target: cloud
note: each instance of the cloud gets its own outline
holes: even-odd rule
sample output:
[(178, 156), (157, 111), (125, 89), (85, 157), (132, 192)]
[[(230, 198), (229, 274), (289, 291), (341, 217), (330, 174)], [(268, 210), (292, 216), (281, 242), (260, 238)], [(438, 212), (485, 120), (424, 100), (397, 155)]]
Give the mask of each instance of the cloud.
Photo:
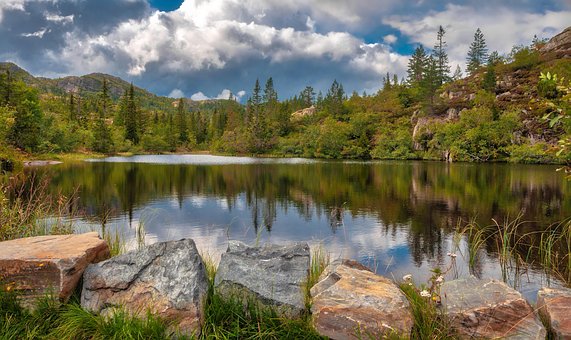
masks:
[(71, 14), (72, 15), (62, 16), (57, 14), (45, 13), (45, 17), (47, 21), (57, 22), (60, 23), (73, 23), (73, 22), (75, 15)]
[(447, 5), (443, 11), (433, 11), (422, 17), (404, 16), (392, 16), (383, 20), (384, 23), (399, 30), (402, 34), (406, 36), (413, 42), (421, 43), (430, 48), (434, 45), (439, 24), (443, 26), (447, 32), (445, 36), (448, 46), (448, 52), (452, 65), (459, 64), (463, 66), (470, 44), (473, 40), (474, 33), (479, 26), (481, 28), (490, 51), (496, 50), (501, 53), (508, 53), (515, 44), (529, 44), (536, 33), (540, 37), (549, 38), (568, 26), (571, 15), (571, 11), (554, 11), (530, 12), (524, 9), (504, 7), (500, 5), (493, 7), (475, 7), (468, 5)]
[(168, 95), (168, 97), (173, 98), (184, 98), (185, 96), (183, 92), (179, 89), (173, 89)]
[(229, 89), (223, 89), (218, 95), (214, 97), (210, 97), (206, 96), (203, 92), (198, 92), (193, 94), (191, 97), (192, 100), (198, 101), (214, 99), (230, 99), (230, 95), (232, 94), (232, 98), (237, 101), (240, 102), (243, 97), (246, 93), (246, 91), (242, 90), (237, 92), (236, 94), (232, 93)]
[(398, 39), (395, 35), (391, 34), (389, 34), (383, 37), (383, 41), (387, 44), (394, 44)]

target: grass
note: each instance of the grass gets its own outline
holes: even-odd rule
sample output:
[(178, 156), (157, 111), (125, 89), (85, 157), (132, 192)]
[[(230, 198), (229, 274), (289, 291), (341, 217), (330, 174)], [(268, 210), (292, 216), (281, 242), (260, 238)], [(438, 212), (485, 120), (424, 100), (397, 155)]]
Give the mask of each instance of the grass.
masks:
[(310, 261), (310, 266), (307, 280), (304, 284), (304, 289), (305, 303), (308, 310), (311, 308), (311, 294), (310, 290), (319, 280), (320, 275), (321, 275), (330, 262), (330, 256), (323, 246), (320, 244), (313, 248), (311, 252)]
[(0, 339), (4, 340), (19, 339), (165, 339), (176, 335), (169, 331), (168, 324), (162, 320), (150, 314), (145, 318), (134, 318), (124, 311), (120, 310), (108, 318), (86, 311), (79, 306), (77, 299), (67, 304), (61, 304), (55, 299), (48, 296), (38, 299), (37, 308), (33, 311), (24, 310), (18, 303), (16, 293), (0, 291)]
[(452, 327), (449, 319), (445, 316), (443, 311), (429, 298), (422, 297), (416, 288), (406, 283), (401, 283), (400, 287), (410, 303), (414, 322), (410, 339), (428, 340), (432, 339), (436, 340), (457, 339), (459, 338), (457, 334)]
[(68, 234), (73, 232), (72, 220), (75, 213), (75, 195), (68, 197), (61, 194), (53, 195), (48, 192), (48, 179), (28, 178), (21, 174), (0, 179), (0, 241), (26, 237), (53, 234)]

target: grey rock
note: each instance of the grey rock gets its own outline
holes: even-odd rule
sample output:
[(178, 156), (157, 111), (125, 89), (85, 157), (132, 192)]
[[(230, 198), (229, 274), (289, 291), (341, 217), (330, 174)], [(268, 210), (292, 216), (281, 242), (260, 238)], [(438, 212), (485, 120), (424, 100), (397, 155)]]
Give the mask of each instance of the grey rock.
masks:
[(281, 314), (287, 316), (297, 316), (305, 310), (303, 284), (307, 279), (309, 267), (310, 255), (308, 243), (300, 243), (292, 245), (267, 245), (260, 247), (250, 247), (240, 242), (230, 240), (228, 251), (222, 255), (215, 280), (215, 285), (218, 292), (224, 296), (236, 296), (244, 298), (254, 298), (263, 305), (273, 307)]
[(493, 338), (512, 339), (546, 339), (546, 330), (535, 314), (532, 308), (519, 292), (511, 288), (504, 283), (496, 280), (480, 280), (474, 277), (444, 282), (441, 288), (443, 306), (453, 325), (464, 338), (480, 338), (489, 339)]
[(367, 268), (355, 261), (349, 260), (337, 260), (328, 266), (321, 275), (318, 283), (311, 288), (312, 305), (311, 309), (314, 327), (321, 335), (336, 339), (383, 338), (383, 336), (394, 335), (409, 336), (413, 325), (413, 319), (408, 300), (399, 288), (391, 280), (373, 273)]
[(555, 339), (571, 339), (571, 289), (565, 288), (543, 288), (538, 292), (537, 299), (537, 306), (539, 313), (549, 324)]
[(204, 265), (193, 240), (189, 239), (157, 243), (138, 251), (132, 251), (88, 267), (84, 273), (84, 282), (81, 300), (81, 306), (88, 310), (105, 314), (112, 313), (117, 306), (121, 306), (131, 314), (143, 316), (150, 311), (169, 321), (182, 332), (187, 334), (198, 333), (202, 322), (202, 307), (208, 288), (208, 283)]

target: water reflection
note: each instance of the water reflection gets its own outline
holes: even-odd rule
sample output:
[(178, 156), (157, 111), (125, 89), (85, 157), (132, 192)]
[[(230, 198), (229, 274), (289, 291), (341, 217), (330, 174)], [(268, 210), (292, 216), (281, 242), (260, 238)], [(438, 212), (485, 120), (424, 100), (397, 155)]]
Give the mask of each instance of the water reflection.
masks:
[[(103, 161), (66, 164), (32, 170), (50, 176), (52, 189), (69, 194), (79, 187), (79, 204), (84, 217), (80, 222), (85, 228), (104, 225), (108, 228), (123, 228), (128, 236), (143, 225), (149, 242), (187, 237), (195, 239), (201, 248), (212, 254), (224, 251), (228, 238), (244, 240), (249, 243), (307, 241), (324, 244), (334, 255), (356, 258), (383, 274), (397, 278), (412, 272), (419, 281), (425, 280), (431, 268), (450, 264), (449, 252), (467, 253), (466, 241), (454, 240), (454, 232), (459, 220), (474, 219), (482, 225), (521, 213), (527, 230), (540, 230), (571, 215), (571, 208), (568, 196), (571, 186), (554, 172), (555, 167), (499, 164), (450, 164), (435, 162), (328, 162), (283, 159), (279, 160), (206, 156), (139, 156), (135, 158), (114, 158)], [(486, 244), (486, 250), (474, 267), (474, 274), (502, 278), (492, 244)], [(520, 289), (531, 295), (544, 278), (537, 271), (526, 272), (529, 282), (521, 282)], [(457, 276), (470, 274), (465, 261), (459, 257), (456, 264)]]

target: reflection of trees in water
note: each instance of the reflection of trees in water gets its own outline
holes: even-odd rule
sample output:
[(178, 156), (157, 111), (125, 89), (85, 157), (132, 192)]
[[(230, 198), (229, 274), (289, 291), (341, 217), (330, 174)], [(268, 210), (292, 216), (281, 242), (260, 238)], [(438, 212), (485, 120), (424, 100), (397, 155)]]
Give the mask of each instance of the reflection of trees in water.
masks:
[(343, 220), (344, 213), (352, 215), (364, 211), (370, 216), (374, 216), (384, 225), (410, 225), (408, 241), (415, 262), (420, 263), (425, 259), (442, 260), (443, 240), (453, 229), (459, 219), (467, 220), (475, 216), (482, 225), (488, 225), (492, 218), (500, 219), (507, 215), (514, 216), (523, 211), (524, 219), (536, 221), (530, 228), (542, 227), (566, 217), (571, 210), (569, 201), (565, 200), (569, 187), (550, 167), (440, 163), (434, 162), (354, 163), (322, 162), (311, 164), (263, 164), (202, 166), (198, 165), (173, 165), (109, 163), (85, 163), (38, 169), (51, 175), (54, 190), (69, 193), (80, 187), (80, 203), (89, 218), (100, 220), (103, 212), (112, 211), (112, 215), (129, 214), (154, 200), (176, 197), (180, 208), (184, 199), (189, 196), (214, 197), (225, 200), (231, 210), (240, 195), (245, 195), (254, 228), (272, 229), (278, 214), (278, 209), (285, 211), (292, 208), (308, 222), (315, 214), (324, 216), (330, 221), (332, 232)]

